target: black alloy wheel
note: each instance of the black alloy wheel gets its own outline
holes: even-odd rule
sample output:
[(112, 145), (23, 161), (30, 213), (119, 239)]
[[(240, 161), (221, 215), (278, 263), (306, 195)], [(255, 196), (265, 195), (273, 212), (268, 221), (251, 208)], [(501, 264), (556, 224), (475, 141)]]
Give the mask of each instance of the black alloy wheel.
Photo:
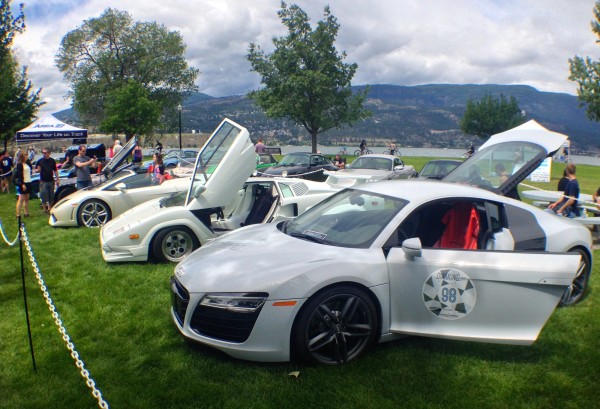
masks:
[(292, 339), (294, 351), (301, 360), (312, 362), (316, 362), (327, 365), (336, 365), (348, 362), (358, 357), (368, 350), (377, 337), (379, 325), (379, 319), (374, 303), (366, 293), (361, 289), (348, 286), (340, 286), (331, 288), (309, 299), (301, 311), (292, 334)]

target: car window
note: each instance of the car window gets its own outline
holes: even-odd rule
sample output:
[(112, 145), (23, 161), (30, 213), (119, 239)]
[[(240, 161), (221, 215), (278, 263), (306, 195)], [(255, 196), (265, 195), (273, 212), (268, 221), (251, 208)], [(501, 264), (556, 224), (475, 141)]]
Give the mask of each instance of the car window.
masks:
[(285, 165), (292, 166), (301, 165), (305, 166), (309, 165), (310, 159), (310, 155), (305, 153), (293, 153), (285, 156), (279, 163), (279, 165)]
[(502, 186), (509, 178), (513, 174), (519, 170), (528, 162), (541, 155), (544, 156), (546, 152), (542, 146), (526, 142), (513, 141), (492, 145), (480, 151), (459, 166), (451, 173), (446, 176), (443, 180), (449, 182), (460, 183), (464, 183), (488, 189), (492, 189)]
[(136, 174), (130, 177), (112, 183), (106, 190), (117, 190), (116, 186), (122, 183), (125, 185), (125, 189), (130, 190), (145, 187), (151, 186), (152, 182), (152, 179), (148, 173)]
[(291, 188), (288, 184), (284, 183), (279, 183), (279, 187), (284, 198), (294, 197), (294, 194)]
[(385, 246), (400, 246), (404, 240), (415, 237), (419, 238), (424, 248), (457, 249), (469, 250), (488, 249), (488, 241), (492, 239), (494, 233), (501, 231), (506, 225), (501, 205), (494, 203), (477, 200), (455, 199), (445, 199), (428, 203), (419, 207), (406, 217), (400, 224), (397, 230), (387, 242)]
[(341, 247), (368, 248), (388, 224), (406, 204), (405, 200), (352, 189), (348, 189), (334, 195), (318, 204), (287, 224), (284, 232), (293, 237)]

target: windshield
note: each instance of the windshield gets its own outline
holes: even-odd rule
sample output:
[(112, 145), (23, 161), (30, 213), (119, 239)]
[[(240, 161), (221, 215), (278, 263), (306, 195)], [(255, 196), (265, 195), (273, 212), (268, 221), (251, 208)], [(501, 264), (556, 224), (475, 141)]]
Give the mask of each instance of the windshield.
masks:
[(430, 178), (440, 179), (446, 175), (460, 164), (460, 162), (442, 161), (431, 161), (425, 164), (425, 165), (419, 174), (419, 176)]
[(350, 168), (355, 169), (362, 169), (385, 170), (393, 170), (393, 161), (389, 159), (385, 158), (367, 157), (359, 157), (351, 163)]
[(219, 166), (227, 151), (234, 142), (240, 131), (240, 129), (225, 121), (214, 134), (203, 148), (197, 159), (188, 198), (186, 203), (190, 203), (191, 199), (196, 195), (200, 194), (202, 186), (206, 183)]
[(185, 200), (187, 193), (188, 192), (182, 191), (171, 194), (171, 195), (168, 196), (161, 199), (160, 199), (159, 203), (160, 207), (169, 207), (182, 206), (185, 204)]
[(503, 186), (513, 175), (527, 171), (530, 172), (534, 169), (529, 169), (527, 165), (542, 160), (546, 153), (543, 147), (536, 144), (525, 142), (514, 141), (491, 145), (480, 151), (457, 167), (454, 171), (447, 175), (443, 180), (447, 182), (460, 183), (464, 183), (484, 188), (490, 190)]
[(408, 202), (404, 200), (353, 189), (348, 189), (334, 195), (310, 209), (285, 225), (284, 233), (297, 238), (340, 247), (368, 248), (388, 224)]
[(279, 165), (292, 166), (300, 165), (307, 166), (310, 164), (310, 155), (305, 153), (293, 153), (285, 156), (279, 163)]

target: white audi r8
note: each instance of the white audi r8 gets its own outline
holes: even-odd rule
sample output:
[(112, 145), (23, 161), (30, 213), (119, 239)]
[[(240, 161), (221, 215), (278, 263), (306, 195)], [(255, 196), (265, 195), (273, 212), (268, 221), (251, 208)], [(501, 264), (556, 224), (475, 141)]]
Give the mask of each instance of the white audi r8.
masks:
[[(533, 343), (559, 302), (569, 305), (583, 299), (592, 266), (591, 232), (579, 222), (545, 212), (513, 198), (517, 184), (544, 160), (562, 146), (566, 136), (550, 132), (535, 123), (530, 123), (490, 138), (477, 152), (441, 181), (410, 179), (362, 184), (336, 193), (292, 220), (241, 228), (207, 243), (177, 265), (171, 280), (173, 321), (183, 336), (243, 359), (261, 361), (284, 361), (295, 358), (331, 365), (345, 363), (363, 354), (375, 343), (413, 335), (472, 341), (526, 345)], [(526, 159), (506, 181), (494, 172), (499, 162), (507, 169), (516, 151)]]

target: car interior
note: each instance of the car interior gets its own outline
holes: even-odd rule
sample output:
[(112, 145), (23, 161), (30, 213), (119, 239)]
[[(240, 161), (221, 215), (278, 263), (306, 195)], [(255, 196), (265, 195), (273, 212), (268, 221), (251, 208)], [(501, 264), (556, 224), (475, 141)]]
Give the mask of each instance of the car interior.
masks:
[(503, 229), (501, 208), (495, 204), (463, 199), (446, 199), (425, 204), (411, 213), (399, 226), (394, 237), (389, 239), (396, 244), (392, 246), (401, 246), (402, 242), (409, 238), (419, 238), (424, 248), (491, 249), (490, 241), (495, 233)]

